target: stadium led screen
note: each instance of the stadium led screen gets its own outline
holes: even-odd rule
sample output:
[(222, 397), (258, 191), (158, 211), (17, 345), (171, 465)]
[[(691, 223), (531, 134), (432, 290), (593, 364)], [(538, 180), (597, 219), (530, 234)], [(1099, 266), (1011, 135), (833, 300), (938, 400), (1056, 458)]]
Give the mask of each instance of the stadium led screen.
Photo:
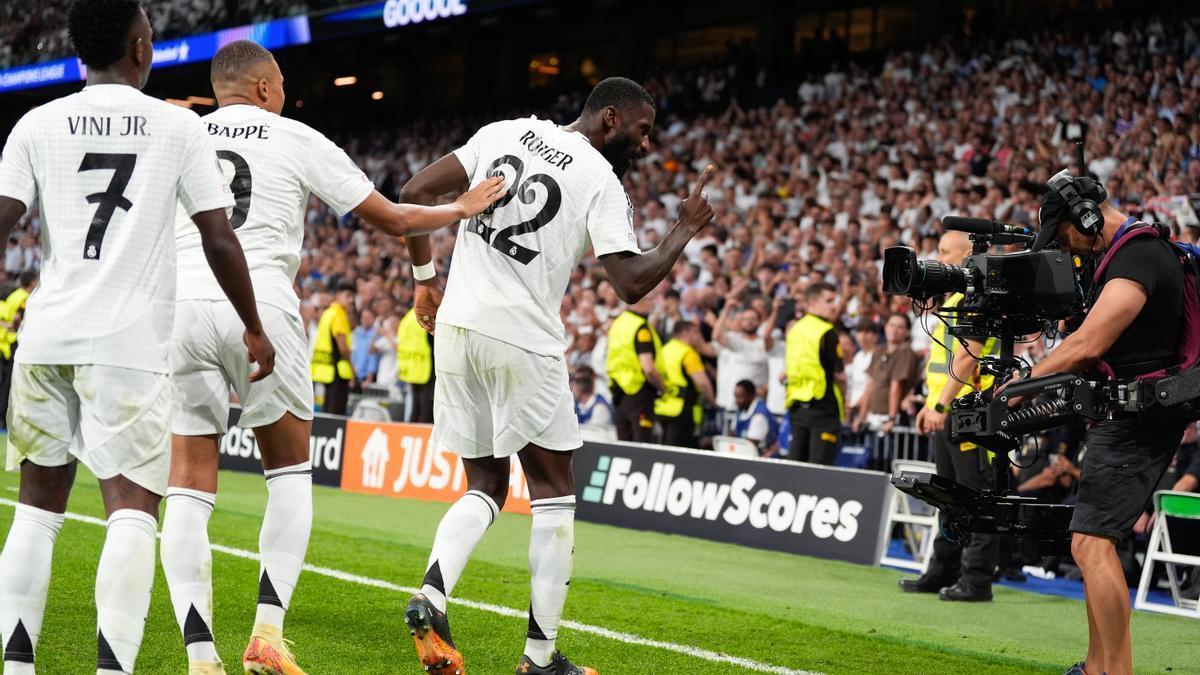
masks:
[[(311, 41), (308, 16), (300, 16), (226, 29), (220, 31), (160, 42), (154, 45), (154, 67), (159, 68), (208, 61), (224, 45), (239, 39), (250, 39), (270, 49), (306, 44)], [(86, 69), (75, 57), (0, 71), (0, 93), (31, 88), (86, 80)]]

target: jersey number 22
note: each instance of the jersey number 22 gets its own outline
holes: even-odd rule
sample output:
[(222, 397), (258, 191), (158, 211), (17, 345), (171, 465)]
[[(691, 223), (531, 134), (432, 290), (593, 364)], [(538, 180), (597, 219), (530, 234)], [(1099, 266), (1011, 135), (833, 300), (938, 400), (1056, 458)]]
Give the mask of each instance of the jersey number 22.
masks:
[[(502, 175), (498, 168), (507, 164), (515, 170), (515, 176), (509, 184), (520, 188), (509, 189), (503, 197), (468, 223), (469, 231), (479, 235), (495, 249), (521, 263), (527, 265), (541, 253), (528, 248), (511, 240), (514, 236), (536, 232), (555, 217), (561, 205), (561, 191), (557, 182), (547, 174), (530, 175), (522, 184), (524, 164), (520, 158), (508, 154), (495, 160), (486, 172), (488, 177)], [(498, 231), (487, 224), (495, 211), (508, 205), (517, 196), (523, 204), (533, 204), (537, 193), (531, 188), (535, 183), (542, 185), (546, 192), (546, 200), (541, 209), (531, 218)]]

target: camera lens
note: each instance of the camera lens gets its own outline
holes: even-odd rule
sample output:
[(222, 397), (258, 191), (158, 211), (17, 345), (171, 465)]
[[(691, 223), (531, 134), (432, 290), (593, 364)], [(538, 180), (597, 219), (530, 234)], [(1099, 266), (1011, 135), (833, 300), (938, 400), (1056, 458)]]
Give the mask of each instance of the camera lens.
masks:
[(891, 247), (885, 251), (884, 262), (884, 291), (889, 294), (906, 295), (919, 299), (932, 297), (955, 291), (964, 291), (967, 286), (967, 272), (964, 268), (954, 265), (947, 265), (933, 260), (918, 260), (914, 251), (907, 247)]

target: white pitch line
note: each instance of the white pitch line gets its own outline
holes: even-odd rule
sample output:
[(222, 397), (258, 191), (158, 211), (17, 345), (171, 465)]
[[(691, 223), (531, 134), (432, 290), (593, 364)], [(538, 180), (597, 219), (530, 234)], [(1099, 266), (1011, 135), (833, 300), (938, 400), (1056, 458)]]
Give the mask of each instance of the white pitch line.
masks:
[[(824, 675), (818, 672), (798, 670), (770, 664), (687, 645), (651, 639), (632, 634), (564, 619), (560, 624), (569, 629), (632, 645), (656, 648), (716, 663), (725, 663), (738, 666), (752, 671), (780, 675)], [(347, 582), (409, 595), (418, 593), (420, 589), (398, 585), (386, 581), (358, 575), (336, 569), (307, 564), (302, 567), (304, 571)], [(504, 606), (458, 598), (450, 598), (449, 603), (512, 618), (525, 619), (528, 612)], [(259, 555), (252, 551), (211, 543), (212, 550), (248, 560), (259, 561)], [(65, 519), (106, 527), (106, 521), (95, 517), (68, 512)], [(15, 507), (18, 502), (0, 497), (0, 504)]]

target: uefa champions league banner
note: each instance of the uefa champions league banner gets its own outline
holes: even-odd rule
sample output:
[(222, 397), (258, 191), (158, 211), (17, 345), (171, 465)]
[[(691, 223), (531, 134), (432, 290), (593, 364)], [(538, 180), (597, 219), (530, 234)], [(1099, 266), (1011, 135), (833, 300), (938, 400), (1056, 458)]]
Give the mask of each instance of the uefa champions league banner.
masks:
[(817, 557), (874, 565), (879, 559), (889, 476), (882, 473), (773, 460), (746, 459), (699, 451), (638, 444), (587, 442), (574, 458), (578, 520), (663, 532)]

